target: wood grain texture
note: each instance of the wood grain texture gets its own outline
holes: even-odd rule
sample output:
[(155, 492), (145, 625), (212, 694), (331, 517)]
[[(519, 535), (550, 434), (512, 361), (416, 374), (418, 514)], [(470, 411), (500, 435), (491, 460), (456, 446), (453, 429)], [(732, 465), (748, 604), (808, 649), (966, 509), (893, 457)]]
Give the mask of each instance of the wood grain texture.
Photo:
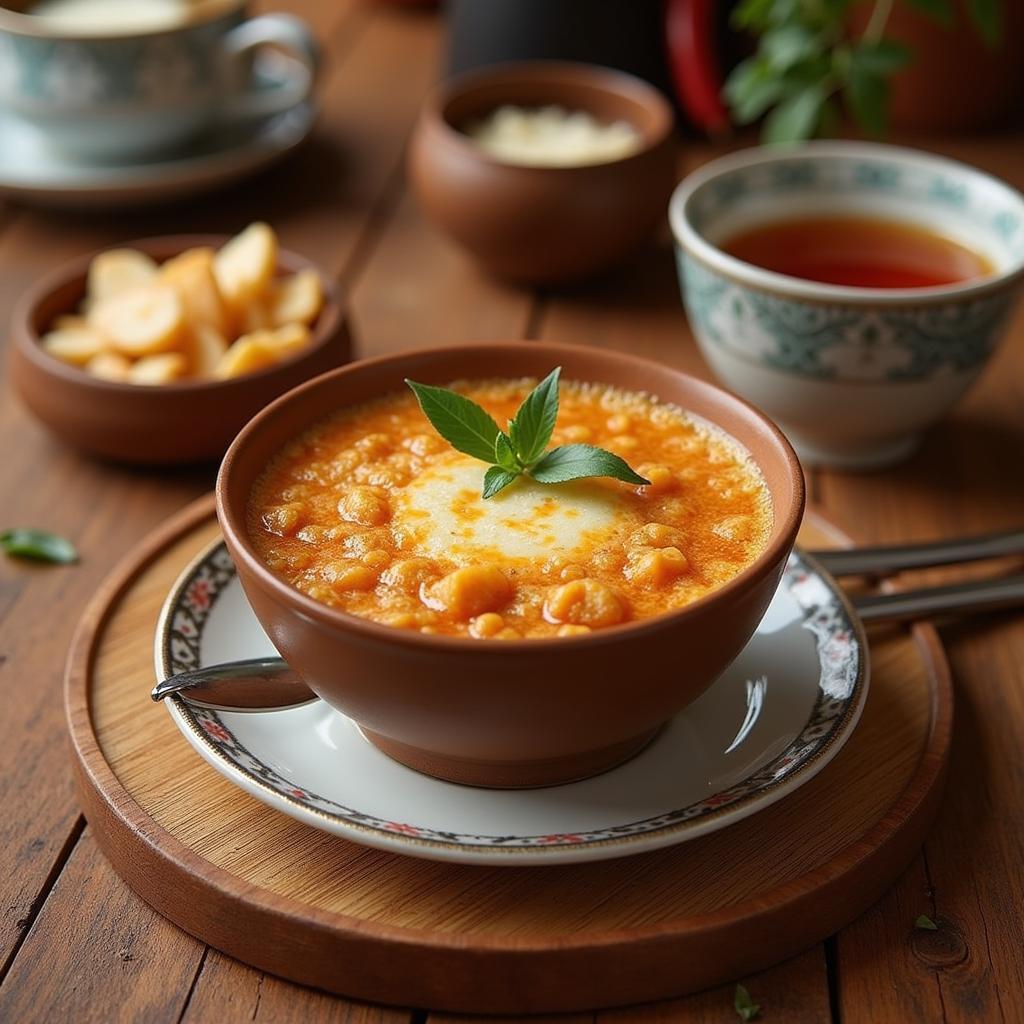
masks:
[[(920, 861), (872, 915), (837, 937), (841, 968), (840, 1009), (843, 1020), (914, 1019), (922, 998), (934, 1018), (949, 1022), (1020, 1020), (1024, 1012), (1024, 823), (1024, 669), (1024, 618), (1005, 612), (941, 627), (957, 687), (957, 720), (947, 796)], [(830, 474), (824, 478), (820, 499), (845, 523), (856, 522), (858, 539), (870, 543), (974, 533), (1020, 526), (1024, 518), (1024, 475), (1007, 467), (1019, 467), (1024, 449), (1024, 310), (1019, 310), (1005, 342), (975, 388), (948, 418), (928, 433), (920, 450), (904, 466), (869, 476)], [(1024, 187), (1024, 139), (1013, 137), (928, 145), (1001, 175), (1018, 188)], [(910, 925), (920, 912), (930, 913), (941, 926), (937, 933), (915, 933)], [(979, 567), (964, 576), (1021, 569), (1017, 563)], [(913, 575), (914, 581), (947, 579), (955, 574), (948, 570)]]
[(189, 986), (205, 947), (158, 915), (129, 889), (119, 884), (88, 829), (76, 846), (31, 932), (28, 943), (46, 951), (46, 955), (19, 955), (0, 991), (0, 1020), (14, 1022), (75, 1020), (87, 1024), (142, 1021), (171, 1024), (178, 1019)]
[[(585, 287), (538, 297), (486, 281), (421, 218), (401, 187), (402, 148), (421, 93), (436, 72), (442, 31), (434, 18), (356, 0), (267, 0), (262, 7), (294, 10), (314, 22), (328, 58), (320, 89), (325, 108), (313, 139), (287, 163), (211, 197), (164, 210), (78, 217), (0, 206), (0, 308), (7, 312), (26, 284), (57, 261), (111, 242), (172, 230), (231, 230), (256, 217), (270, 217), (289, 246), (315, 257), (353, 289), (363, 354), (462, 338), (537, 336), (634, 350), (707, 375), (682, 314), (669, 249), (653, 247), (625, 269)], [(0, 563), (0, 717), (6, 732), (0, 751), (0, 862), (5, 866), (0, 915), (0, 997), (2, 1020), (126, 1020), (121, 959), (92, 952), (121, 949), (121, 916), (90, 913), (85, 929), (77, 928), (78, 895), (60, 884), (64, 873), (78, 871), (81, 824), (64, 758), (59, 683), (66, 645), (84, 604), (121, 553), (174, 510), (210, 485), (211, 471), (136, 475), (81, 460), (52, 443), (4, 392), (0, 399), (0, 525), (26, 523), (59, 529), (79, 542), (84, 562), (71, 571)], [(956, 676), (959, 703), (949, 791), (923, 854), (877, 908), (832, 939), (827, 984), (820, 949), (746, 981), (769, 1019), (814, 1020), (833, 995), (837, 1021), (909, 1021), (1015, 1021), (1024, 1017), (1024, 946), (1019, 909), (1024, 903), (1024, 764), (1022, 760), (1024, 621), (1004, 615), (943, 628)], [(1021, 320), (977, 388), (907, 466), (873, 476), (813, 475), (812, 493), (863, 542), (931, 537), (1016, 525), (1024, 518), (1024, 485), (1018, 467), (1024, 442), (1024, 356)], [(209, 952), (197, 977), (193, 949), (172, 926), (141, 930), (147, 952), (163, 967), (162, 984), (195, 1019), (249, 1020), (255, 1008), (268, 1020), (259, 985), (277, 992), (268, 1005), (280, 1017), (294, 1004), (312, 1021), (377, 1019), (375, 1010), (307, 992)], [(1024, 132), (963, 138), (906, 137), (900, 140), (977, 164), (1024, 188)], [(635, 1022), (734, 1019), (728, 985), (684, 999), (612, 1012)], [(120, 909), (135, 899), (99, 859), (88, 877), (102, 901)], [(683, 163), (691, 169), (723, 149), (690, 142)], [(916, 933), (908, 926), (928, 902), (940, 932)], [(39, 964), (60, 964), (60, 973), (39, 974)]]
[(902, 631), (877, 632), (873, 648), (873, 682), (862, 722), (846, 747), (821, 774), (750, 827), (742, 825), (652, 854), (601, 863), (534, 869), (473, 868), (400, 857), (343, 842), (268, 809), (238, 791), (193, 754), (164, 711), (147, 699), (152, 682), (151, 641), (161, 602), (181, 569), (218, 533), (206, 499), (165, 526), (109, 580), (86, 614), (69, 662), (67, 699), (85, 810), (119, 873), (162, 912), (205, 940), (263, 969), (358, 997), (448, 1009), (537, 1011), (622, 1003), (699, 988), (766, 965), (821, 938), (868, 904), (908, 862), (935, 806), (950, 730), (951, 694), (934, 643), (922, 649)]
[[(59, 705), (61, 665), (77, 617), (111, 565), (149, 529), (213, 483), (213, 467), (156, 472), (122, 470), (81, 458), (50, 440), (6, 390), (0, 401), (0, 436), (6, 441), (1, 494), (3, 525), (28, 524), (56, 530), (75, 540), (83, 559), (72, 571), (0, 562), (0, 720), (17, 742), (0, 746), (0, 861), (6, 868), (0, 907), (0, 980), (78, 838), (79, 809), (74, 802), (70, 777), (62, 757), (64, 724)], [(317, 30), (328, 58), (320, 87), (323, 109), (314, 137), (293, 158), (252, 180), (186, 205), (98, 217), (5, 207), (0, 213), (0, 308), (8, 311), (28, 283), (57, 263), (96, 248), (143, 235), (192, 230), (236, 230), (257, 217), (271, 220), (286, 245), (308, 254), (338, 278), (364, 258), (380, 225), (373, 220), (376, 204), (396, 185), (405, 136), (426, 85), (434, 77), (438, 32), (433, 22), (349, 0), (328, 4), (292, 0), (263, 6), (289, 10), (308, 18)], [(403, 74), (396, 79), (389, 71), (391, 54), (401, 54)], [(96, 1013), (102, 1016), (104, 986), (96, 988)]]

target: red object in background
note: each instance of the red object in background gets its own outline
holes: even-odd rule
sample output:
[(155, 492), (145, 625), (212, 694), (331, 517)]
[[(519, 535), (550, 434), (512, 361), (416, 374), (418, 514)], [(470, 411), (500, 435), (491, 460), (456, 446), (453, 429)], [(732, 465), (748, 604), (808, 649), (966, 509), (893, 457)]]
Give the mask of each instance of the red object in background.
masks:
[(730, 127), (730, 116), (721, 98), (723, 79), (718, 57), (715, 27), (715, 12), (717, 0), (665, 0), (665, 34), (670, 71), (680, 103), (693, 125), (712, 135), (727, 132)]

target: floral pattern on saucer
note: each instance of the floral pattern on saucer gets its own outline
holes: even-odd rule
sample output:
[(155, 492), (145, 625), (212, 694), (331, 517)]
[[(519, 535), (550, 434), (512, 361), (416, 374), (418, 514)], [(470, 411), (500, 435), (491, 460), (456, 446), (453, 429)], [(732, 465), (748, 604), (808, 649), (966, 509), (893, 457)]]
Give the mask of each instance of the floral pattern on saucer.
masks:
[[(649, 836), (718, 815), (783, 784), (818, 761), (831, 748), (845, 738), (862, 705), (866, 687), (865, 656), (860, 629), (834, 585), (804, 554), (793, 552), (781, 584), (800, 611), (799, 624), (814, 636), (820, 673), (816, 701), (803, 727), (788, 746), (761, 768), (735, 784), (669, 812), (605, 828), (574, 832), (543, 834), (471, 834), (438, 830), (414, 821), (394, 821), (340, 803), (296, 784), (244, 746), (219, 711), (191, 706), (177, 697), (172, 698), (176, 714), (202, 745), (205, 757), (210, 754), (262, 789), (306, 811), (359, 830), (455, 849), (536, 851), (622, 842), (632, 837)], [(209, 549), (181, 578), (165, 606), (162, 631), (157, 636), (157, 654), (167, 676), (199, 666), (202, 632), (219, 596), (234, 579), (234, 567), (222, 541)]]

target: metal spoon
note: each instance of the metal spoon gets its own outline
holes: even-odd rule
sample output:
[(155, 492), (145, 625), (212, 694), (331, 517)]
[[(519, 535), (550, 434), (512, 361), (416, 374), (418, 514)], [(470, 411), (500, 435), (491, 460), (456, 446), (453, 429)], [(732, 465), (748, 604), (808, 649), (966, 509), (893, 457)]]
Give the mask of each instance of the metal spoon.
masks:
[[(260, 711), (289, 709), (319, 699), (282, 658), (265, 658), (228, 663), (177, 674), (158, 683), (150, 694), (155, 702), (175, 693), (197, 707), (234, 711)], [(997, 579), (969, 582), (881, 595), (856, 595), (850, 599), (863, 621), (898, 621), (932, 615), (987, 611), (1024, 605), (1024, 574)]]

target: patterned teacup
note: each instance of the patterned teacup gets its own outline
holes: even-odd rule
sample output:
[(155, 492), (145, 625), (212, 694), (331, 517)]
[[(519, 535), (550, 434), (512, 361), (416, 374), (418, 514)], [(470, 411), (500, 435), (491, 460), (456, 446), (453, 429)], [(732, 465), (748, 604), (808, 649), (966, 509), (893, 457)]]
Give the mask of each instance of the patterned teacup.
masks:
[[(317, 60), (315, 39), (301, 19), (277, 13), (246, 19), (244, 0), (120, 0), (121, 8), (107, 0), (81, 0), (63, 5), (51, 2), (0, 7), (0, 111), (33, 127), (52, 145), (85, 160), (127, 160), (170, 151), (218, 120), (263, 117), (292, 107), (306, 98), (311, 91)], [(268, 86), (251, 73), (254, 52), (268, 45), (283, 49), (292, 56), (285, 79)]]
[[(672, 198), (670, 212), (684, 300), (700, 348), (716, 374), (734, 390), (758, 405), (778, 422), (806, 463), (865, 469), (896, 462), (913, 451), (924, 429), (945, 414), (978, 376), (1001, 336), (1024, 265), (1024, 198), (1015, 189), (969, 166), (921, 152), (887, 145), (853, 142), (815, 142), (791, 148), (745, 150), (712, 162), (682, 181)], [(829, 215), (869, 216), (922, 226), (958, 242), (989, 260), (993, 275), (932, 288), (878, 289), (825, 284), (771, 272), (728, 255), (718, 245), (740, 231), (782, 219)]]

